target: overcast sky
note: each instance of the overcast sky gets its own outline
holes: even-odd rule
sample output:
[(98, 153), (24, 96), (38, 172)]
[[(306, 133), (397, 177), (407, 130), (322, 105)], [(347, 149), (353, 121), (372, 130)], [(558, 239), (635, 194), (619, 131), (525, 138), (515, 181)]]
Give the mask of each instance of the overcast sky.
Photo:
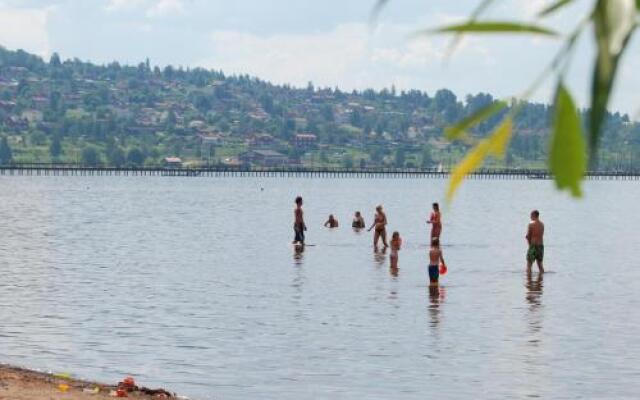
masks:
[[(469, 14), (480, 0), (392, 0), (382, 13), (377, 27), (373, 32), (367, 20), (375, 0), (23, 0), (0, 0), (0, 44), (11, 49), (21, 48), (46, 57), (56, 51), (64, 58), (78, 58), (100, 63), (116, 60), (122, 63), (138, 63), (148, 57), (153, 65), (198, 66), (223, 70), (226, 74), (247, 73), (274, 82), (305, 86), (310, 80), (317, 86), (339, 87), (345, 89), (382, 88), (394, 85), (399, 89), (419, 89), (432, 93), (441, 88), (449, 88), (461, 97), (469, 93), (488, 92), (499, 98), (521, 94), (545, 66), (558, 48), (560, 40), (526, 37), (507, 38), (491, 36), (467, 38), (448, 62), (442, 60), (448, 44), (445, 39), (430, 37), (410, 38), (416, 30), (458, 20)], [(625, 83), (618, 85), (611, 108), (638, 116), (640, 82), (640, 57), (636, 39), (624, 60), (621, 78)], [(588, 101), (589, 76), (593, 53), (588, 34), (578, 47), (569, 76), (569, 82), (579, 103), (584, 106)], [(534, 20), (535, 13), (550, 0), (503, 0), (487, 14), (487, 18), (497, 19), (510, 18)], [(567, 12), (544, 23), (564, 31), (570, 30), (577, 18), (587, 10), (593, 0), (579, 0)], [(535, 94), (533, 100), (548, 102), (552, 84)]]

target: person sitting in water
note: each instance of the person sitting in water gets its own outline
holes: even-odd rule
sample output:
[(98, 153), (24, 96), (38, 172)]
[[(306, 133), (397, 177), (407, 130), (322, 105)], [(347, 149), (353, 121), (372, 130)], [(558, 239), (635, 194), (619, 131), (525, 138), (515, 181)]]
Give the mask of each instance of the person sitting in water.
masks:
[(432, 287), (437, 287), (439, 283), (439, 264), (445, 264), (442, 252), (438, 238), (434, 237), (431, 242), (431, 247), (429, 253), (429, 264), (428, 271), (430, 283), (429, 286)]
[(328, 220), (325, 222), (324, 226), (330, 228), (338, 228), (339, 224), (338, 222), (333, 215), (332, 213), (330, 216), (329, 214)]
[(361, 211), (356, 211), (352, 224), (352, 228), (357, 229), (362, 229), (366, 228), (366, 224), (360, 212)]
[(395, 231), (392, 235), (391, 241), (390, 268), (394, 269), (398, 268), (398, 253), (401, 248), (402, 242), (399, 232)]

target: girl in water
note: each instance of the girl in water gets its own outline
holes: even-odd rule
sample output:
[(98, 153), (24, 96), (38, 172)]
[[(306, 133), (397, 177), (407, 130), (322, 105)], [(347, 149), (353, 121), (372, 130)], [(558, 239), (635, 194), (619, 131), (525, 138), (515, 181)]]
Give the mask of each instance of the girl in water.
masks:
[(435, 237), (439, 239), (441, 234), (442, 230), (441, 216), (438, 203), (433, 203), (433, 211), (430, 216), (430, 218), (427, 223), (432, 225), (431, 233), (430, 237), (432, 241)]
[(398, 252), (401, 248), (402, 242), (399, 232), (395, 231), (392, 235), (391, 242), (390, 266), (393, 270), (398, 268)]
[(385, 248), (389, 247), (386, 240), (386, 230), (387, 220), (386, 215), (383, 211), (382, 205), (376, 206), (376, 212), (372, 226), (367, 230), (370, 231), (375, 227), (374, 236), (374, 248), (377, 249), (379, 239), (382, 238), (382, 241)]

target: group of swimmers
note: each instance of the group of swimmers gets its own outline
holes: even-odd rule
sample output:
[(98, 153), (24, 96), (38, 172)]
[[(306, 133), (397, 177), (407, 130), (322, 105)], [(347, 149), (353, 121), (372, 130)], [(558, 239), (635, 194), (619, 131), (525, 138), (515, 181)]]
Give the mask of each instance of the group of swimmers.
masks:
[[(442, 224), (439, 203), (433, 203), (433, 208), (427, 223), (431, 225), (428, 275), (429, 273), (430, 286), (438, 286), (440, 272), (446, 272), (446, 265), (440, 245), (440, 238), (442, 231)], [(374, 230), (373, 244), (376, 252), (381, 239), (384, 249), (391, 247), (390, 260), (390, 269), (398, 269), (398, 254), (402, 245), (402, 240), (398, 231), (393, 232), (389, 246), (387, 242), (387, 218), (382, 205), (378, 205), (376, 209), (374, 220), (368, 231)], [(540, 273), (544, 272), (543, 264), (544, 252), (543, 236), (544, 232), (544, 225), (539, 218), (539, 211), (535, 210), (530, 213), (531, 220), (528, 226), (526, 237), (528, 245), (527, 256), (527, 273), (530, 274), (533, 262), (537, 263)], [(302, 208), (303, 202), (302, 196), (298, 196), (295, 200), (294, 221), (294, 230), (295, 236), (293, 244), (302, 249), (305, 244), (305, 235), (306, 227)], [(359, 231), (367, 227), (360, 211), (356, 211), (351, 227)], [(339, 223), (332, 213), (323, 226), (330, 228), (339, 228)]]
[[(444, 258), (440, 245), (440, 236), (442, 232), (442, 226), (440, 210), (438, 203), (433, 203), (433, 210), (427, 223), (431, 225), (431, 247), (429, 253), (429, 277), (431, 286), (437, 286), (441, 269), (445, 264)], [(387, 241), (387, 218), (382, 206), (380, 204), (376, 209), (374, 220), (368, 231), (374, 230), (373, 244), (376, 251), (379, 249), (380, 240), (385, 249), (391, 247), (390, 260), (390, 269), (398, 269), (398, 254), (402, 246), (402, 239), (398, 231), (393, 232), (390, 242), (390, 247)], [(299, 195), (295, 200), (296, 206), (294, 210), (294, 239), (293, 244), (302, 249), (305, 244), (305, 232), (307, 229), (304, 219), (304, 213), (302, 208), (303, 200)], [(352, 223), (352, 228), (358, 231), (367, 227), (360, 211), (356, 211)], [(328, 228), (338, 228), (340, 224), (332, 213), (323, 225)]]

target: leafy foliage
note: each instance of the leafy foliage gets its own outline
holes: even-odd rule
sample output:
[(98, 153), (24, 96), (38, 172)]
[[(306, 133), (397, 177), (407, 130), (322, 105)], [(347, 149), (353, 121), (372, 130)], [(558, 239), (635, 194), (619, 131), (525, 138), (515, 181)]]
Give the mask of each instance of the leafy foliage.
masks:
[(10, 163), (12, 160), (12, 151), (10, 146), (6, 137), (2, 137), (2, 139), (0, 139), (0, 165)]
[(467, 175), (481, 166), (486, 157), (490, 156), (499, 157), (503, 157), (505, 153), (512, 134), (513, 126), (513, 121), (510, 115), (496, 128), (493, 134), (483, 140), (469, 152), (463, 160), (456, 166), (452, 172), (447, 195), (448, 200), (452, 199), (457, 189)]
[(537, 25), (498, 21), (484, 21), (482, 22), (470, 21), (466, 23), (446, 26), (430, 30), (424, 31), (424, 33), (458, 33), (462, 34), (467, 33), (483, 33), (487, 34), (506, 33), (512, 33), (535, 34), (550, 36), (557, 36), (557, 33), (552, 30)]
[(551, 149), (549, 158), (550, 168), (555, 177), (558, 189), (568, 189), (574, 197), (581, 197), (580, 181), (584, 176), (587, 164), (586, 155), (586, 146), (580, 119), (574, 102), (564, 85), (560, 84), (555, 98), (555, 113), (553, 127), (553, 136), (551, 140)]
[[(584, 175), (587, 163), (586, 148), (581, 118), (577, 111), (570, 93), (562, 83), (566, 65), (570, 62), (576, 42), (589, 24), (593, 25), (597, 56), (593, 66), (591, 106), (588, 111), (589, 143), (589, 157), (591, 164), (595, 166), (601, 139), (606, 130), (607, 108), (616, 79), (620, 59), (627, 48), (630, 40), (638, 25), (637, 21), (640, 8), (640, 0), (596, 0), (591, 11), (565, 40), (565, 44), (545, 72), (544, 78), (549, 78), (554, 72), (558, 88), (554, 103), (555, 108), (549, 163), (559, 189), (569, 189), (573, 196), (581, 195), (580, 182)], [(432, 34), (454, 34), (456, 44), (462, 34), (512, 34), (516, 33), (557, 36), (554, 30), (540, 25), (513, 21), (478, 21), (480, 15), (493, 1), (485, 0), (471, 14), (467, 21), (461, 24), (453, 24), (418, 32)], [(449, 191), (450, 198), (466, 174), (481, 166), (487, 156), (493, 154), (489, 139), (485, 139), (472, 149), (454, 170)], [(446, 136), (452, 140), (466, 137), (465, 132), (472, 127), (479, 125), (501, 109), (501, 103), (493, 103), (481, 109), (445, 130)], [(539, 19), (558, 13), (574, 0), (557, 0), (538, 12)], [(544, 80), (536, 80), (525, 96), (534, 91)], [(517, 107), (511, 111), (516, 115), (522, 110)]]

